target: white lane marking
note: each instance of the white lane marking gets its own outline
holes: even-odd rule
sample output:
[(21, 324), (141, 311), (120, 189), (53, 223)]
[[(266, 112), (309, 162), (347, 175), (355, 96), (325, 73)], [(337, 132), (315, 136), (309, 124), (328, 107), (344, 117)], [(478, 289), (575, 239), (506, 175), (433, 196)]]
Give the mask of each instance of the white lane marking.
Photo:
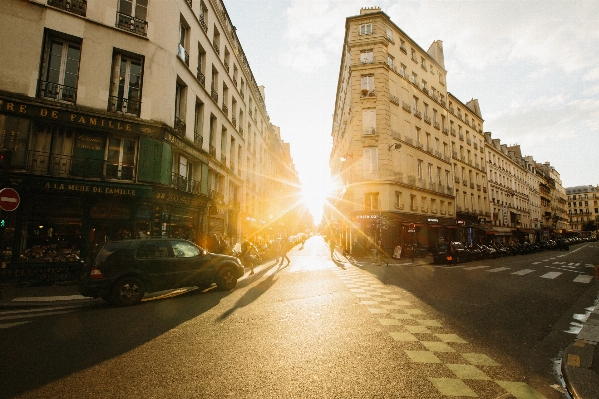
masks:
[(533, 262), (532, 264), (534, 265), (542, 263), (543, 262)]
[(563, 273), (559, 272), (549, 272), (541, 276), (541, 278), (552, 279), (554, 279)]
[(582, 274), (578, 276), (572, 281), (579, 283), (588, 283), (593, 280), (593, 276), (587, 275), (582, 275)]
[(524, 270), (519, 270), (521, 271), (511, 273), (511, 274), (520, 275), (524, 275), (536, 271), (532, 269), (522, 269)]
[(30, 323), (30, 321), (26, 321), (22, 322), (16, 322), (12, 323), (0, 324), (0, 329), (4, 329), (13, 327), (24, 324)]
[(8, 314), (23, 313), (41, 312), (58, 310), (71, 309), (75, 309), (77, 308), (87, 306), (85, 305), (73, 305), (75, 306), (53, 307), (43, 307), (32, 309), (27, 309), (4, 311), (0, 311), (0, 315)]
[(61, 301), (78, 300), (87, 299), (91, 299), (90, 297), (86, 297), (81, 295), (72, 295), (68, 296), (59, 296), (37, 297), (19, 297), (12, 300), (14, 302), (34, 302)]
[(18, 315), (0, 317), (0, 320), (8, 320), (24, 318), (35, 317), (52, 315), (70, 313), (68, 312), (72, 312), (75, 310), (69, 310), (67, 311), (63, 311), (51, 312), (34, 314)]
[(499, 267), (501, 268), (497, 268), (489, 270), (487, 271), (490, 273), (492, 273), (499, 272), (511, 269), (512, 268), (503, 267)]
[(463, 269), (465, 270), (474, 270), (484, 268), (488, 268), (491, 266), (477, 266), (473, 267), (467, 267)]

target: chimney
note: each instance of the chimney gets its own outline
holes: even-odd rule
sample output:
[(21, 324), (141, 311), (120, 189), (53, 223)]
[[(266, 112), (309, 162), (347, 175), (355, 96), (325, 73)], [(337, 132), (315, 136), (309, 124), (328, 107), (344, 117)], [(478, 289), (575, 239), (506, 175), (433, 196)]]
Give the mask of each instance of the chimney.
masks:
[(373, 13), (380, 12), (382, 8), (374, 6), (376, 7), (362, 7), (360, 10), (360, 15), (370, 14)]

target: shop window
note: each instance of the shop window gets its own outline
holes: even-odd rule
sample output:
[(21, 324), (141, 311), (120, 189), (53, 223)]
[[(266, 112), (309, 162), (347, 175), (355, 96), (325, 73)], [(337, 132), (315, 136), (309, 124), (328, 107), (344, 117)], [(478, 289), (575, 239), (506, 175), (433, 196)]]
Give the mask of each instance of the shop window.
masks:
[(33, 133), (31, 149), (29, 152), (28, 167), (28, 171), (35, 174), (47, 174), (61, 176), (69, 176), (71, 172), (73, 160), (73, 146), (75, 134), (73, 130), (51, 125), (36, 125)]
[(43, 64), (38, 82), (37, 95), (39, 97), (72, 103), (76, 102), (78, 78), (79, 67), (81, 48), (81, 39), (77, 38), (69, 39), (65, 39), (59, 33), (48, 32), (44, 46)]
[(26, 166), (26, 161), (29, 139), (30, 121), (27, 119), (14, 117), (9, 115), (0, 115), (0, 148), (6, 149), (11, 151), (11, 166), (15, 169), (24, 169)]
[(109, 100), (109, 111), (114, 112), (120, 112), (139, 116), (141, 105), (141, 87), (143, 67), (143, 57), (136, 55), (128, 55), (115, 51), (113, 56), (111, 86), (111, 90)]
[(111, 137), (108, 141), (108, 145), (106, 161), (106, 179), (133, 180), (135, 167), (136, 141), (128, 139), (115, 137)]

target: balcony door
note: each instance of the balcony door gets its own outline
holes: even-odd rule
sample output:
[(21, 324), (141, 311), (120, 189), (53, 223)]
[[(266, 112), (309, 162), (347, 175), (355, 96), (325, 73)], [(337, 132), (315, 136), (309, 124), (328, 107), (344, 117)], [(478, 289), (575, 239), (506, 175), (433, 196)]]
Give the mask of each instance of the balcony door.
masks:
[(58, 126), (46, 125), (40, 125), (34, 130), (32, 146), (29, 158), (29, 168), (33, 173), (42, 174), (48, 174), (62, 176), (66, 176), (70, 175), (72, 158), (74, 133), (71, 129), (66, 129)]
[(108, 140), (108, 145), (106, 159), (106, 179), (130, 180), (134, 179), (135, 158), (136, 150), (136, 141), (124, 138), (114, 137), (110, 137)]
[(143, 67), (141, 58), (131, 57), (115, 52), (113, 60), (112, 82), (111, 95), (109, 103), (110, 107), (110, 111), (131, 114), (139, 116), (141, 103), (141, 91), (142, 71)]
[(44, 64), (38, 87), (38, 94), (40, 97), (49, 98), (61, 101), (75, 103), (76, 97), (79, 67), (81, 48), (80, 44), (57, 37), (49, 35), (46, 41), (44, 56)]

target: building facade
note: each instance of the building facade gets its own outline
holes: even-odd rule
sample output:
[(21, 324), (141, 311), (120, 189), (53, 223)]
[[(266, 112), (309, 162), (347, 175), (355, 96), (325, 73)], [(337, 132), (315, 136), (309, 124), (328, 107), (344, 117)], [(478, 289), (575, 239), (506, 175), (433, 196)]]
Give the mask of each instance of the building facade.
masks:
[[(347, 18), (345, 36), (338, 83), (332, 133), (333, 141), (330, 163), (332, 173), (340, 177), (342, 187), (333, 200), (335, 207), (328, 214), (330, 223), (334, 226), (345, 249), (364, 248), (372, 241), (378, 242), (388, 252), (399, 246), (431, 247), (457, 239), (473, 241), (472, 229), (480, 226), (479, 216), (489, 216), (482, 130), (483, 122), (476, 99), (465, 105), (447, 91), (442, 41), (435, 41), (427, 51), (423, 49), (398, 27), (378, 8), (362, 8), (360, 15)], [(458, 207), (460, 226), (456, 219), (456, 203)]]
[(2, 185), (17, 189), (22, 201), (15, 212), (2, 212), (8, 225), (1, 234), (5, 262), (64, 262), (87, 258), (102, 241), (128, 236), (157, 235), (187, 238), (199, 242), (208, 234), (226, 235), (236, 240), (243, 233), (260, 234), (288, 208), (289, 199), (278, 195), (285, 189), (289, 197), (297, 197), (300, 188), (288, 145), (281, 140), (278, 128), (271, 123), (266, 110), (264, 88), (257, 85), (225, 7), (221, 0), (174, 0), (169, 2), (148, 0), (11, 0), (0, 3), (0, 39), (3, 55), (0, 64), (0, 146), (11, 158), (11, 173)]
[(583, 230), (584, 225), (593, 222), (599, 225), (599, 186), (585, 185), (587, 186), (578, 186), (566, 188), (569, 224), (568, 229), (577, 234), (581, 234)]

